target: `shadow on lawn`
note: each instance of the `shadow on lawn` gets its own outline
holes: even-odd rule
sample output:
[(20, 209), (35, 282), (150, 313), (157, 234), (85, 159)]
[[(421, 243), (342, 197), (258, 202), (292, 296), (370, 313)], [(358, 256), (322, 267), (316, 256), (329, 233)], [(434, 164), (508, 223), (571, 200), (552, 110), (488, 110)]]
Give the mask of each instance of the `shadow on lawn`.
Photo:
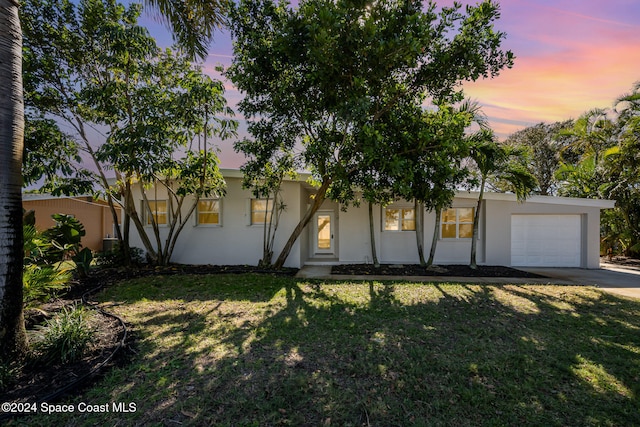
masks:
[[(131, 366), (113, 373), (95, 393), (108, 393), (114, 401), (146, 400), (154, 405), (139, 403), (142, 409), (129, 420), (138, 423), (202, 425), (556, 425), (640, 425), (640, 385), (640, 302), (585, 288), (569, 291), (562, 287), (385, 284), (374, 281), (356, 284), (301, 283), (285, 278), (263, 293), (273, 298), (259, 298), (261, 308), (220, 298), (219, 288), (184, 301), (184, 311), (151, 309), (140, 318), (137, 330), (161, 329), (157, 337), (143, 336), (138, 356)], [(87, 423), (95, 423), (101, 414), (84, 415)], [(235, 296), (242, 301), (246, 290)], [(220, 301), (206, 304), (207, 299)]]

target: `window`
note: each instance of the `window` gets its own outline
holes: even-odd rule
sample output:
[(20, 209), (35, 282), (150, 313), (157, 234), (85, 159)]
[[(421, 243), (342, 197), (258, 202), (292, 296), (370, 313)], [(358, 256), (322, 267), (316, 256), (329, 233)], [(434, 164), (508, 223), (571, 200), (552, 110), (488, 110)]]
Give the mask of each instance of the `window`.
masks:
[(272, 206), (272, 199), (251, 199), (251, 224), (263, 224), (267, 222), (268, 216)]
[(158, 225), (165, 225), (168, 223), (168, 219), (167, 200), (148, 200), (148, 209), (143, 209), (146, 214), (145, 225), (152, 225), (152, 216)]
[(441, 228), (441, 236), (443, 239), (466, 238), (470, 238), (472, 237), (475, 208), (450, 208), (442, 211)]
[(198, 201), (197, 210), (197, 225), (220, 225), (220, 199), (203, 199)]
[(415, 210), (412, 208), (385, 208), (384, 229), (386, 231), (415, 231)]

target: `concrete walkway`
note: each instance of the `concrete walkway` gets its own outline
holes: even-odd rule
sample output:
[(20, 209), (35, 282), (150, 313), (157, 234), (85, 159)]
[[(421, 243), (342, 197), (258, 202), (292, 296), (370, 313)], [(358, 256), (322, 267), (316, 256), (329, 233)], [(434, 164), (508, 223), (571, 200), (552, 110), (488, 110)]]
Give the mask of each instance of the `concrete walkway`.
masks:
[(506, 284), (510, 283), (521, 284), (547, 284), (570, 285), (585, 285), (594, 286), (608, 292), (635, 298), (640, 298), (640, 269), (629, 267), (623, 267), (612, 264), (602, 263), (600, 269), (560, 268), (520, 268), (521, 270), (546, 276), (544, 279), (519, 278), (469, 277), (415, 276), (380, 276), (358, 275), (331, 275), (331, 266), (305, 266), (299, 270), (296, 277), (309, 279), (358, 281), (363, 280), (398, 280), (428, 282), (488, 283)]

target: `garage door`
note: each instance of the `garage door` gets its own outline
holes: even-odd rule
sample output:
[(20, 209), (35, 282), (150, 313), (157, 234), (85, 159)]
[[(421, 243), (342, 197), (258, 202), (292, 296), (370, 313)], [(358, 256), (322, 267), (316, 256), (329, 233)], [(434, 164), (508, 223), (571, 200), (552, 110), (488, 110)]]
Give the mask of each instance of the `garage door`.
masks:
[(581, 223), (579, 215), (512, 215), (511, 222), (511, 266), (568, 267), (581, 267)]

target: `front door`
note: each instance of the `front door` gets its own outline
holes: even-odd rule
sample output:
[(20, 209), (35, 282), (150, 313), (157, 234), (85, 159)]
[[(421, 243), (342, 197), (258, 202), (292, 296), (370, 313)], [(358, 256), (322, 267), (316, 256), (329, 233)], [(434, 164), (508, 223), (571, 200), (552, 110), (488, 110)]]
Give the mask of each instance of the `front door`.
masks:
[(314, 252), (317, 254), (334, 254), (334, 213), (330, 211), (326, 211), (324, 212), (319, 212), (315, 214), (314, 229)]

